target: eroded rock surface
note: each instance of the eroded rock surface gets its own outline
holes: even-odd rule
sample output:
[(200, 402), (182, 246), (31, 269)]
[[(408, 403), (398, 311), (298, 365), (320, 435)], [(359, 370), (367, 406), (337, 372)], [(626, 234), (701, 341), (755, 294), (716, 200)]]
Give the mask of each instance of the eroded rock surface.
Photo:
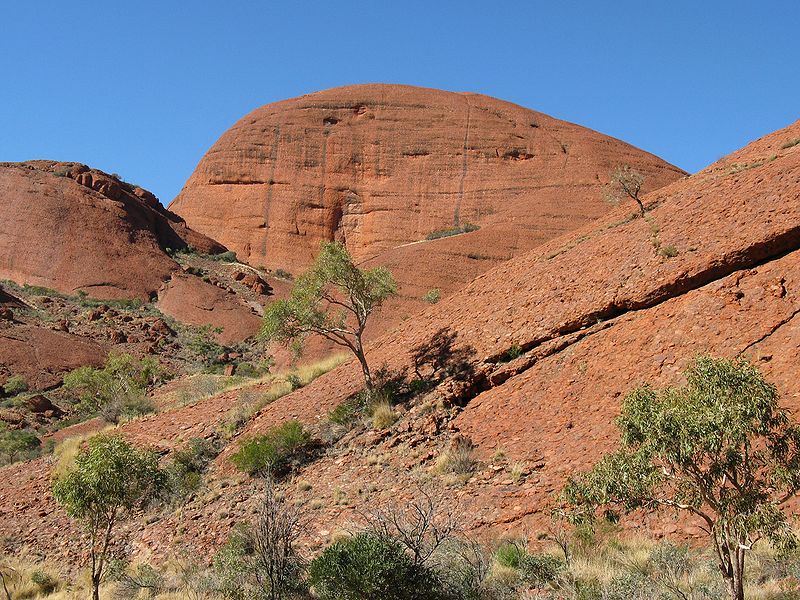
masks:
[[(220, 241), (253, 265), (297, 273), (307, 267), (318, 250), (320, 240), (341, 240), (358, 260), (369, 260), (397, 247), (424, 239), (429, 233), (470, 223), (482, 226), (481, 234), (461, 237), (458, 259), (472, 253), (483, 257), (464, 261), (453, 275), (462, 284), (489, 267), (601, 215), (608, 209), (602, 190), (614, 168), (627, 163), (645, 174), (647, 189), (655, 189), (680, 177), (685, 173), (654, 156), (607, 136), (495, 98), (399, 85), (357, 85), (323, 91), (260, 107), (242, 119), (223, 135), (202, 160), (178, 197), (169, 206), (193, 228)], [(431, 259), (440, 249), (432, 245), (414, 258)], [(447, 271), (440, 273), (439, 288), (450, 289)]]
[(213, 253), (226, 250), (221, 245), (188, 228), (181, 219), (163, 208), (151, 193), (102, 172), (77, 163), (59, 163), (52, 161), (32, 161), (25, 163), (0, 163), (0, 279), (9, 279), (18, 283), (46, 287), (73, 294), (82, 291), (95, 298), (137, 298), (148, 300), (178, 266), (164, 250), (191, 246), (202, 252)]

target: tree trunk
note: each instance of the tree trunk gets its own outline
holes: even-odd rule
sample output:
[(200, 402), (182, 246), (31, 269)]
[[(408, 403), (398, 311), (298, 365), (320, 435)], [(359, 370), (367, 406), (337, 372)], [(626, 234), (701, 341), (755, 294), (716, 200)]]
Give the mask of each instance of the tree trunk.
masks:
[(727, 585), (730, 600), (744, 600), (743, 581), (741, 577), (736, 577), (732, 578), (726, 578), (726, 587)]
[(638, 204), (640, 212), (640, 214), (643, 218), (645, 215), (645, 209), (643, 203), (640, 199), (636, 198), (635, 199)]
[(365, 382), (365, 384), (368, 395), (371, 395), (374, 389), (374, 385), (372, 379), (369, 367), (366, 359), (361, 341), (361, 336), (359, 332), (356, 337), (356, 341), (355, 354), (361, 366), (362, 372)]
[(730, 574), (723, 574), (728, 593), (730, 600), (744, 600), (745, 596), (744, 591), (744, 561), (743, 550), (738, 550), (732, 554)]
[(358, 354), (358, 358), (361, 365), (362, 371), (363, 376), (365, 381), (365, 385), (368, 393), (370, 394), (374, 391), (374, 386), (369, 368), (365, 358), (362, 351)]
[(100, 582), (99, 577), (92, 576), (92, 600), (99, 600), (99, 588)]

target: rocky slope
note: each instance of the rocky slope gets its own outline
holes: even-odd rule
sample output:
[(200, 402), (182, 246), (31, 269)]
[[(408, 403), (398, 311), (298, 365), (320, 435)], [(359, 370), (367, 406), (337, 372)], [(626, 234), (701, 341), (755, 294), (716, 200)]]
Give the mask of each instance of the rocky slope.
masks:
[(82, 291), (96, 298), (137, 298), (148, 300), (177, 267), (164, 250), (192, 246), (206, 253), (225, 251), (223, 247), (208, 238), (189, 229), (182, 220), (165, 210), (151, 193), (97, 170), (75, 163), (59, 163), (51, 161), (33, 161), (25, 163), (0, 163), (0, 278), (70, 293)]
[[(184, 323), (222, 328), (219, 339), (226, 343), (238, 342), (254, 334), (259, 326), (258, 312), (270, 291), (261, 278), (256, 278), (264, 286), (247, 290), (222, 276), (210, 278), (201, 268), (184, 274), (183, 254), (176, 257), (175, 252), (191, 250), (201, 254), (218, 254), (227, 250), (224, 246), (186, 226), (184, 221), (164, 208), (150, 192), (83, 164), (48, 161), (32, 161), (24, 163), (0, 163), (0, 278), (31, 286), (51, 289), (73, 296), (80, 293), (96, 299), (128, 299), (157, 302), (163, 312)], [(213, 262), (205, 261), (214, 269), (218, 270)]]
[[(655, 189), (680, 177), (684, 173), (654, 156), (596, 132), (494, 98), (398, 85), (356, 85), (319, 92), (260, 107), (233, 125), (206, 154), (170, 208), (192, 227), (222, 242), (250, 264), (297, 273), (306, 268), (318, 250), (320, 240), (342, 240), (357, 260), (391, 264), (406, 298), (417, 298), (433, 287), (449, 293), (496, 264), (596, 218), (608, 209), (602, 193), (613, 168), (626, 163), (646, 174), (646, 189)], [(480, 225), (481, 231), (451, 239), (414, 245), (434, 231), (456, 228), (468, 223)]]
[[(797, 419), (800, 408), (800, 383), (797, 378), (800, 341), (800, 146), (786, 143), (800, 137), (799, 122), (752, 144), (691, 177), (647, 195), (647, 218), (634, 217), (624, 206), (602, 219), (492, 270), (369, 346), (370, 359), (412, 379), (416, 370), (435, 387), (402, 408), (399, 421), (382, 430), (361, 423), (285, 484), (287, 495), (307, 510), (312, 520), (309, 544), (318, 546), (330, 539), (332, 531), (356, 518), (355, 508), (409, 498), (418, 486), (433, 487), (467, 515), (470, 527), (496, 533), (524, 530), (533, 535), (546, 526), (546, 504), (569, 472), (589, 466), (614, 443), (613, 417), (617, 414), (622, 395), (638, 382), (677, 383), (682, 368), (696, 352), (748, 356), (778, 387), (784, 404)], [(232, 473), (228, 461), (237, 439), (219, 457), (206, 489), (180, 510), (138, 521), (127, 528), (133, 549), (163, 557), (178, 543), (207, 549), (223, 542), (234, 522), (250, 516), (255, 507), (257, 484)], [(48, 496), (48, 460), (0, 469), (0, 535), (51, 554), (73, 554), (80, 546), (64, 535), (67, 519)], [(324, 435), (326, 415), (360, 387), (357, 366), (349, 363), (265, 407), (239, 435), (239, 440), (292, 417), (301, 419), (317, 434)], [(240, 398), (230, 391), (211, 400), (128, 424), (121, 430), (137, 442), (167, 449), (180, 446), (189, 435), (210, 436)], [(441, 475), (433, 465), (457, 434), (472, 439), (479, 464), (466, 482)], [(666, 515), (633, 523), (657, 533), (699, 536), (696, 524)]]

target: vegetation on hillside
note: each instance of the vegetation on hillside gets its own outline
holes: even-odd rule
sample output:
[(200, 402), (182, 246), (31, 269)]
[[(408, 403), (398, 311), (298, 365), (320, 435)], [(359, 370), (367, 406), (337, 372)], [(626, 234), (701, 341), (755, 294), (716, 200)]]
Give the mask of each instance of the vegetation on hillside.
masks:
[(397, 293), (397, 286), (390, 272), (382, 267), (364, 270), (357, 267), (345, 247), (339, 242), (322, 242), (320, 252), (311, 269), (297, 277), (289, 299), (275, 301), (266, 308), (261, 336), (266, 340), (293, 345), (299, 351), (306, 336), (317, 335), (349, 350), (359, 361), (367, 390), (373, 390), (375, 386), (363, 347), (363, 335), (370, 315), (389, 298)]
[(628, 513), (637, 510), (679, 510), (699, 518), (715, 556), (717, 565), (731, 600), (744, 599), (746, 557), (761, 540), (768, 540), (779, 550), (793, 550), (798, 544), (783, 508), (800, 487), (800, 429), (779, 406), (777, 391), (749, 362), (701, 356), (685, 371), (686, 385), (657, 390), (645, 385), (634, 390), (625, 398), (617, 425), (620, 431), (621, 449), (604, 457), (590, 472), (571, 478), (563, 492), (572, 518), (576, 522), (592, 522), (600, 508)]
[[(161, 463), (154, 454), (135, 448), (117, 436), (99, 435), (76, 447), (75, 458), (58, 469), (52, 493), (71, 515), (90, 530), (90, 591), (98, 598), (101, 586), (116, 598), (156, 597), (224, 599), (279, 598), (497, 600), (537, 598), (579, 600), (674, 598), (793, 598), (800, 592), (800, 555), (781, 503), (799, 486), (800, 432), (779, 407), (776, 389), (749, 362), (700, 356), (687, 369), (685, 385), (658, 390), (644, 385), (627, 394), (619, 420), (621, 447), (588, 472), (568, 480), (551, 531), (534, 539), (478, 540), (464, 533), (465, 523), (455, 504), (435, 489), (421, 492), (413, 502), (369, 508), (352, 528), (314, 556), (301, 551), (297, 543), (309, 534), (307, 517), (300, 505), (286, 500), (272, 476), (287, 473), (307, 459), (315, 441), (298, 421), (289, 421), (258, 436), (246, 438), (232, 460), (249, 473), (264, 477), (263, 499), (255, 517), (235, 528), (228, 543), (217, 551), (210, 567), (181, 557), (163, 565), (117, 563), (108, 552), (117, 521), (159, 498), (173, 504), (196, 490), (219, 447), (205, 440), (194, 440)], [(623, 512), (664, 509), (686, 511), (707, 522), (708, 548), (626, 536), (616, 523)], [(51, 566), (14, 567), (7, 560), (0, 568), (8, 588), (55, 596), (66, 588)], [(442, 467), (458, 472), (474, 463), (468, 438), (455, 437)]]

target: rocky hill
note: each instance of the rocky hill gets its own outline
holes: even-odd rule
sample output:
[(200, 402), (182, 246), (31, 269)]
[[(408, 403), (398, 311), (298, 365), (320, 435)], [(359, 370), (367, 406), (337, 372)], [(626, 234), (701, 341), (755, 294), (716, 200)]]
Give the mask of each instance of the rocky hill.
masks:
[(50, 161), (33, 161), (24, 163), (0, 163), (0, 279), (9, 279), (18, 283), (51, 288), (72, 294), (82, 291), (96, 298), (137, 298), (149, 300), (178, 266), (164, 251), (191, 246), (207, 253), (219, 253), (226, 249), (209, 238), (190, 230), (181, 219), (165, 210), (150, 192), (102, 172), (77, 163), (61, 163)]
[[(646, 217), (624, 205), (594, 222), (494, 268), (370, 345), (368, 355), (373, 365), (383, 365), (398, 378), (417, 382), (417, 394), (395, 408), (397, 421), (381, 428), (366, 420), (356, 420), (348, 431), (332, 435), (329, 414), (360, 389), (357, 364), (347, 364), (268, 404), (230, 440), (209, 474), (206, 487), (179, 510), (146, 517), (127, 527), (128, 541), (136, 551), (164, 557), (179, 543), (206, 549), (223, 543), (234, 523), (253, 514), (259, 483), (233, 471), (228, 458), (241, 440), (293, 417), (302, 420), (327, 447), (283, 485), (284, 492), (311, 517), (310, 545), (317, 547), (329, 541), (333, 531), (357, 518), (356, 509), (409, 498), (420, 485), (435, 489), (470, 517), (468, 526), (481, 531), (541, 531), (546, 523), (546, 505), (569, 472), (589, 466), (614, 443), (613, 419), (627, 390), (644, 380), (659, 385), (676, 382), (683, 367), (698, 352), (749, 357), (777, 385), (785, 406), (797, 417), (800, 406), (797, 372), (800, 341), (800, 144), (799, 122), (757, 141), (696, 174), (645, 196)], [(0, 535), (50, 554), (72, 554), (80, 547), (64, 534), (69, 522), (48, 494), (49, 458), (0, 469)], [(138, 443), (170, 451), (194, 437), (216, 437), (244, 397), (241, 392), (226, 392), (210, 399), (124, 425), (120, 430)], [(466, 477), (453, 477), (441, 469), (441, 459), (457, 438), (471, 440), (473, 469)], [(655, 532), (689, 537), (700, 534), (695, 524), (664, 515), (637, 523)], [(251, 393), (267, 391), (256, 385)]]
[[(433, 288), (447, 293), (466, 284), (482, 272), (541, 243), (593, 220), (609, 209), (603, 193), (612, 169), (626, 163), (644, 173), (648, 191), (678, 179), (685, 173), (654, 156), (607, 136), (492, 97), (397, 85), (357, 85), (323, 91), (260, 107), (240, 120), (218, 140), (201, 161), (177, 198), (170, 205), (191, 227), (223, 243), (249, 264), (297, 274), (307, 267), (318, 250), (320, 240), (341, 240), (357, 260), (391, 266), (400, 284), (401, 300), (387, 312), (403, 319), (423, 307), (420, 297)], [(481, 230), (436, 241), (425, 241), (427, 236), (454, 233), (473, 224)], [(381, 330), (400, 321), (398, 317)]]
[[(225, 343), (238, 342), (254, 334), (260, 323), (259, 310), (272, 290), (259, 275), (244, 264), (234, 268), (206, 260), (201, 266), (189, 267), (194, 255), (221, 255), (227, 249), (215, 241), (189, 228), (181, 218), (165, 209), (153, 194), (118, 177), (81, 164), (48, 161), (0, 164), (0, 280), (6, 279), (47, 297), (57, 293), (103, 300), (155, 302), (163, 312), (181, 322), (192, 325), (209, 325), (222, 331), (217, 337)], [(238, 272), (252, 280), (249, 286), (241, 285), (231, 278)], [(97, 338), (96, 332), (86, 329), (85, 336)], [(124, 335), (117, 330), (117, 344)]]

